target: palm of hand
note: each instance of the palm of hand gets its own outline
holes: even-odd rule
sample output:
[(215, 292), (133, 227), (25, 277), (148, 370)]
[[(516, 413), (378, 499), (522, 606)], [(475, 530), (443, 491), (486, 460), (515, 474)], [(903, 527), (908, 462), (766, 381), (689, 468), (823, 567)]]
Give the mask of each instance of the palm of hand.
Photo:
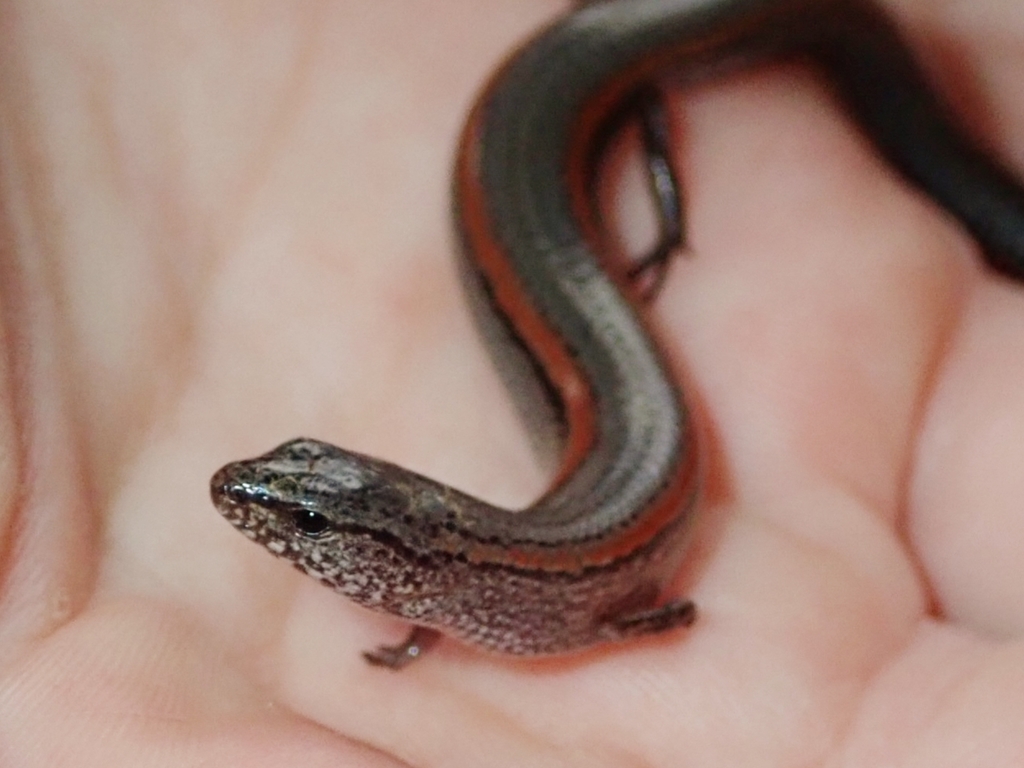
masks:
[[(1024, 358), (1024, 310), (1017, 287), (983, 272), (961, 234), (882, 166), (810, 78), (793, 67), (742, 77), (686, 97), (685, 172), (695, 259), (675, 266), (655, 309), (670, 351), (685, 362), (710, 417), (712, 474), (693, 578), (703, 618), (692, 632), (545, 663), (498, 660), (444, 642), (433, 658), (398, 676), (365, 667), (357, 651), (403, 634), (398, 624), (360, 611), (258, 551), (217, 518), (206, 497), (206, 479), (220, 463), (306, 432), (399, 461), (499, 501), (526, 500), (541, 484), (459, 300), (446, 235), (447, 156), (468, 96), (500, 52), (556, 8), (541, 2), (500, 7), (451, 6), (465, 25), (437, 24), (427, 5), (198, 7), (145, 3), (110, 23), (98, 8), (24, 4), (4, 29), (5, 264), (0, 289), (3, 591), (0, 595), (0, 754), (5, 765), (361, 764), (488, 765), (1007, 765), (1019, 762), (1021, 579), (1024, 521), (1016, 506), (1024, 408), (1017, 384)], [(1009, 114), (1022, 57), (1024, 44), (1000, 28), (1001, 48), (986, 41), (999, 15), (976, 4), (961, 44), (1005, 130), (1007, 157), (1024, 146), (1024, 126)]]

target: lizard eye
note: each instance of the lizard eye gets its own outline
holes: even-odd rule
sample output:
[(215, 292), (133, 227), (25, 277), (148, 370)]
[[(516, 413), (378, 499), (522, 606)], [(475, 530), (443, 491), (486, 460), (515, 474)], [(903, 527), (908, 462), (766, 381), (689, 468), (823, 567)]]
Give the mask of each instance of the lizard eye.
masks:
[(296, 529), (303, 534), (311, 538), (320, 536), (330, 528), (330, 522), (327, 517), (314, 511), (302, 509), (292, 512), (292, 521)]

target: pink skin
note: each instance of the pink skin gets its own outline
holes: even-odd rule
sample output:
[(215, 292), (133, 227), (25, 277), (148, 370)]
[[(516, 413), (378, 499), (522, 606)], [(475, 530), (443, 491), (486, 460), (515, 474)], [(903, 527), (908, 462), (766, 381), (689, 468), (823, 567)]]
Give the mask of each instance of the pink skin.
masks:
[[(673, 354), (685, 364), (708, 413), (713, 473), (694, 565), (682, 579), (704, 611), (694, 630), (564, 659), (530, 663), (493, 657), (448, 642), (401, 675), (366, 667), (358, 650), (402, 637), (404, 626), (353, 607), (245, 541), (213, 512), (205, 486), (217, 466), (305, 433), (389, 458), (500, 502), (524, 502), (544, 484), (461, 304), (447, 237), (447, 182), (454, 137), (474, 89), (518, 38), (561, 8), (557, 2), (191, 3), (80, 3), (16, 0), (3, 14), (0, 95), (4, 254), (0, 306), (0, 762), (7, 768), (70, 766), (456, 766), (1001, 766), (1024, 762), (1024, 506), (1024, 289), (987, 274), (959, 230), (894, 178), (839, 115), (814, 78), (792, 66), (732, 78), (675, 100), (686, 127), (678, 158), (689, 190), (694, 259), (677, 263), (653, 311)], [(1024, 14), (1013, 0), (961, 4), (906, 0), (900, 8), (935, 70), (979, 131), (1024, 169)]]

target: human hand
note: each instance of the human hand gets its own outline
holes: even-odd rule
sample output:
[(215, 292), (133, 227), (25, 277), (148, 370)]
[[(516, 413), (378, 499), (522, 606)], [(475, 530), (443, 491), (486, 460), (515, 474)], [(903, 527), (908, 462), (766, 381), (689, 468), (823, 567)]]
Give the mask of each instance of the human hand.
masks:
[[(984, 271), (967, 238), (880, 162), (813, 77), (795, 65), (759, 70), (674, 96), (685, 115), (681, 150), (693, 259), (676, 262), (652, 311), (670, 354), (685, 365), (709, 419), (711, 473), (690, 580), (702, 614), (691, 631), (543, 662), (492, 657), (448, 641), (400, 675), (366, 667), (358, 651), (403, 637), (405, 626), (356, 608), (239, 537), (211, 508), (206, 481), (219, 465), (304, 433), (399, 462), (500, 503), (526, 503), (544, 484), (468, 318), (457, 287), (447, 220), (448, 162), (472, 93), (513, 45), (562, 7), (548, 2), (446, 5), (381, 1), (371, 4), (18, 4), (3, 29), (2, 101), (5, 256), (0, 288), (2, 330), (0, 680), (0, 763), (6, 766), (219, 765), (744, 765), (1011, 765), (1020, 763), (1017, 631), (1024, 625), (1017, 450), (1024, 440), (1021, 288)], [(959, 7), (905, 2), (904, 17), (971, 125), (1023, 168), (1022, 14), (1009, 2)]]

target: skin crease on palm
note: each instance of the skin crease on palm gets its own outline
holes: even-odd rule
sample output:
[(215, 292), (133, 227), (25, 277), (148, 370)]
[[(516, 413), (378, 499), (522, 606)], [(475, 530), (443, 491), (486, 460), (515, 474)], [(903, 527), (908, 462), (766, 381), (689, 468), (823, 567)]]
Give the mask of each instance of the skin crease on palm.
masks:
[[(556, 2), (83, 2), (34, 0), (6, 4), (0, 29), (0, 236), (0, 764), (7, 768), (74, 766), (724, 766), (1007, 766), (1024, 764), (1024, 471), (1024, 288), (985, 271), (971, 242), (942, 214), (893, 176), (838, 111), (818, 79), (796, 65), (763, 68), (670, 97), (681, 135), (677, 157), (687, 190), (693, 258), (676, 261), (652, 312), (670, 355), (683, 362), (707, 421), (710, 476), (691, 565), (679, 580), (703, 611), (692, 630), (560, 659), (525, 661), (490, 656), (448, 641), (400, 675), (366, 666), (358, 651), (403, 637), (405, 626), (355, 607), (248, 543), (215, 514), (206, 490), (218, 466), (305, 434), (396, 461), (498, 502), (525, 504), (545, 483), (461, 301), (448, 234), (448, 169), (457, 131), (476, 88), (514, 43), (563, 8)], [(1024, 173), (1024, 13), (1018, 0), (904, 1), (896, 7), (931, 70), (975, 131)]]

